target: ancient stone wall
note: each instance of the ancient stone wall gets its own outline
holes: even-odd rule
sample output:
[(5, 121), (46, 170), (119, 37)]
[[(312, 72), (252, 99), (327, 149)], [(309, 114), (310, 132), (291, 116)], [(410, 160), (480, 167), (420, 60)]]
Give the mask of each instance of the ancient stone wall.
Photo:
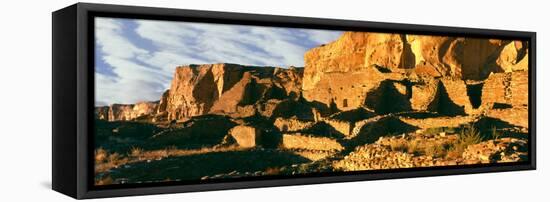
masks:
[(348, 135), (349, 137), (351, 133), (354, 125), (354, 122), (338, 120), (329, 119), (325, 119), (324, 122), (328, 124), (334, 128), (334, 129), (342, 134), (347, 137)]
[(284, 134), (282, 140), (282, 147), (289, 149), (299, 149), (314, 150), (339, 151), (344, 149), (342, 145), (335, 140), (329, 138), (321, 137), (313, 137), (305, 135), (291, 134)]
[(454, 78), (445, 78), (440, 80), (442, 85), (443, 85), (445, 93), (444, 93), (440, 96), (445, 96), (444, 94), (446, 93), (451, 102), (457, 105), (458, 107), (463, 108), (465, 113), (469, 113), (472, 112), (473, 108), (471, 104), (470, 100), (468, 96), (466, 83), (463, 80)]
[(305, 90), (310, 90), (315, 88), (317, 82), (319, 82), (325, 73), (334, 72), (341, 72), (356, 71), (361, 69), (364, 67), (367, 38), (367, 33), (355, 32), (345, 32), (339, 39), (328, 44), (311, 49), (305, 53), (304, 58), (305, 65), (302, 89)]
[(434, 79), (430, 79), (428, 80), (424, 80), (422, 83), (414, 84), (411, 89), (412, 90), (411, 95), (412, 95), (410, 100), (412, 109), (418, 111), (426, 111), (431, 110), (433, 109), (429, 109), (429, 106), (436, 97), (438, 92), (438, 86), (439, 81)]
[(294, 132), (302, 130), (308, 127), (310, 127), (315, 123), (313, 122), (308, 121), (304, 121), (294, 118), (287, 118), (277, 117), (274, 122), (274, 126), (278, 128), (280, 132)]
[(529, 90), (528, 72), (526, 71), (517, 71), (512, 73), (511, 84), (510, 89), (511, 87), (511, 102), (513, 106), (528, 106)]
[(489, 78), (485, 81), (482, 92), (482, 104), (488, 107), (493, 107), (497, 103), (497, 108), (502, 108), (509, 104), (509, 107), (516, 106), (527, 106), (529, 93), (528, 92), (528, 71), (516, 71), (518, 72), (500, 73), (495, 73), (489, 76)]
[[(474, 113), (477, 107), (472, 106), (472, 101), (469, 96), (466, 82), (473, 81), (482, 82), (492, 73), (526, 70), (527, 66), (527, 44), (523, 42), (491, 39), (453, 37), (419, 35), (403, 35), (395, 34), (356, 32), (346, 32), (337, 40), (328, 44), (312, 49), (305, 54), (305, 67), (302, 87), (304, 98), (309, 101), (322, 103), (328, 106), (334, 105), (340, 110), (350, 110), (364, 105), (372, 100), (383, 104), (384, 96), (372, 92), (382, 87), (379, 85), (385, 80), (401, 81), (410, 80), (413, 85), (404, 87), (397, 82), (393, 89), (406, 96), (410, 103), (400, 102), (400, 105), (411, 105), (397, 110), (401, 111), (410, 109), (437, 111), (429, 107), (438, 97), (442, 92), (456, 106), (463, 109), (463, 113)], [(440, 84), (444, 88), (438, 90)], [(395, 110), (387, 110), (384, 114)]]
[(482, 105), (485, 105), (487, 107), (491, 107), (496, 103), (506, 104), (510, 104), (509, 97), (507, 92), (512, 92), (507, 90), (510, 85), (510, 76), (505, 73), (494, 73), (489, 76), (485, 81), (483, 86), (482, 95)]

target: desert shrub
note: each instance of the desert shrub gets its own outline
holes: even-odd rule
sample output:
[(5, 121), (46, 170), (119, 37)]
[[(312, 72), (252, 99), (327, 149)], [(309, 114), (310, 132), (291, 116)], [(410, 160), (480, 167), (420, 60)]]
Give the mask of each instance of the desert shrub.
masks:
[(137, 157), (141, 156), (144, 150), (138, 147), (132, 147), (130, 150), (130, 156)]
[(461, 130), (461, 131), (457, 139), (452, 146), (452, 149), (459, 153), (461, 153), (470, 145), (477, 144), (483, 141), (483, 139), (480, 132), (472, 125), (465, 127)]
[(404, 152), (408, 151), (409, 146), (407, 141), (405, 140), (392, 140), (394, 141), (390, 141), (390, 149), (393, 151), (400, 152)]
[(419, 154), (422, 148), (420, 146), (419, 141), (415, 140), (413, 140), (409, 142), (407, 147), (407, 151), (408, 153), (415, 154), (415, 155)]
[(435, 157), (442, 157), (446, 156), (447, 152), (447, 150), (443, 144), (431, 143), (427, 145), (426, 146), (424, 149), (425, 155)]
[(116, 153), (109, 154), (107, 160), (108, 162), (113, 164), (117, 164), (118, 160), (122, 158), (122, 156), (118, 153), (114, 152)]

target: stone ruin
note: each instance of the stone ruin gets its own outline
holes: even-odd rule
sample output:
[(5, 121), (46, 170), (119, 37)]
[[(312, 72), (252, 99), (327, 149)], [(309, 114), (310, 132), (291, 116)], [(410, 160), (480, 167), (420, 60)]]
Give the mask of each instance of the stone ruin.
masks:
[(408, 111), (429, 111), (447, 115), (479, 114), (498, 106), (521, 107), (527, 105), (528, 87), (528, 55), (527, 42), (503, 40), (394, 34), (355, 32), (346, 32), (336, 41), (310, 50), (305, 55), (305, 65), (302, 89), (305, 100), (336, 106), (340, 110), (346, 111), (360, 107), (367, 107), (380, 114), (394, 113)]
[[(353, 139), (361, 134), (369, 119), (383, 119), (377, 122), (407, 127), (416, 120), (398, 119), (393, 115), (412, 112), (436, 114), (440, 116), (457, 116), (484, 115), (503, 120), (517, 126), (528, 128), (528, 43), (521, 41), (400, 34), (392, 34), (361, 32), (345, 32), (339, 39), (307, 51), (304, 56), (305, 68), (292, 67), (288, 68), (249, 66), (225, 63), (181, 66), (176, 68), (170, 88), (155, 102), (148, 102), (126, 105), (117, 104), (110, 106), (96, 108), (96, 118), (109, 121), (119, 121), (138, 120), (156, 123), (182, 123), (199, 116), (210, 114), (225, 116), (237, 125), (227, 134), (243, 147), (255, 147), (266, 132), (280, 137), (293, 134), (315, 135), (322, 137)], [(257, 126), (246, 121), (248, 119), (261, 120), (263, 125)]]

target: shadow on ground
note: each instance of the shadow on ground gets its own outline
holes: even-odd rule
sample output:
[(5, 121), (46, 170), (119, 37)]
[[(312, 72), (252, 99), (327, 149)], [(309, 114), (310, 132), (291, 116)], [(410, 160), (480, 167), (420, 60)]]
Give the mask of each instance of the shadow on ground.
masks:
[(198, 180), (205, 176), (212, 176), (218, 174), (229, 173), (234, 171), (241, 172), (247, 172), (264, 171), (269, 168), (276, 168), (289, 165), (310, 162), (310, 160), (288, 152), (272, 150), (252, 150), (248, 151), (217, 152), (205, 154), (176, 157), (172, 157), (156, 161), (128, 164), (120, 168), (111, 170), (109, 175), (113, 179), (115, 183), (119, 182), (129, 183), (153, 181), (162, 181), (174, 179), (183, 180)]

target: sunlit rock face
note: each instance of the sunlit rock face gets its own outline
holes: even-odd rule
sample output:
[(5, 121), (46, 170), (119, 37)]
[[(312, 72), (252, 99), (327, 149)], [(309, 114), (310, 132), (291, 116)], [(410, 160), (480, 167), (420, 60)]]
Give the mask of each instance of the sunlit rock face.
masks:
[[(306, 100), (335, 106), (340, 110), (348, 110), (363, 106), (374, 108), (380, 107), (380, 103), (393, 102), (397, 105), (406, 105), (401, 107), (384, 106), (381, 113), (412, 110), (420, 111), (424, 110), (457, 114), (476, 113), (482, 101), (471, 101), (489, 99), (481, 94), (485, 92), (483, 85), (492, 74), (507, 72), (526, 72), (528, 62), (527, 43), (518, 41), (421, 35), (376, 33), (362, 32), (346, 32), (337, 40), (328, 44), (309, 50), (305, 55), (305, 67), (302, 85), (302, 94)], [(514, 85), (514, 88), (526, 90), (525, 86)], [(526, 81), (527, 75), (523, 75)]]
[[(121, 120), (134, 120), (140, 117), (148, 116), (152, 122), (183, 121), (193, 117), (208, 114), (226, 115), (235, 118), (249, 117), (258, 115), (274, 119), (278, 117), (288, 118), (292, 114), (317, 120), (322, 116), (329, 116), (334, 113), (365, 107), (379, 114), (383, 114), (414, 111), (426, 111), (449, 115), (480, 114), (482, 110), (505, 106), (525, 108), (527, 104), (528, 79), (528, 46), (527, 42), (489, 39), (365, 32), (345, 32), (335, 41), (309, 50), (304, 54), (305, 68), (290, 67), (286, 68), (263, 66), (249, 66), (225, 63), (181, 66), (176, 68), (169, 88), (160, 96), (159, 101), (133, 104), (115, 104), (111, 106), (96, 108), (96, 118), (112, 121)], [(300, 110), (305, 113), (295, 114)]]
[(114, 104), (110, 106), (100, 107), (96, 107), (96, 118), (109, 121), (127, 121), (136, 119), (145, 116), (151, 115), (155, 113), (157, 109), (158, 103), (156, 102), (141, 102), (134, 104)]
[(191, 117), (210, 113), (237, 116), (249, 116), (254, 114), (258, 111), (257, 106), (260, 100), (267, 100), (272, 98), (283, 99), (297, 99), (301, 91), (301, 81), (303, 68), (297, 68), (293, 67), (287, 68), (246, 66), (233, 64), (209, 64), (205, 65), (193, 65), (177, 67), (170, 88), (161, 100), (161, 105), (164, 109), (158, 112), (165, 112), (168, 120), (184, 120)]
[[(193, 65), (175, 67), (170, 85), (156, 101), (95, 107), (96, 123), (95, 160), (96, 184), (127, 183), (136, 176), (134, 170), (144, 174), (138, 183), (169, 179), (193, 180), (204, 179), (226, 179), (249, 176), (306, 174), (311, 173), (483, 164), (510, 162), (529, 162), (529, 44), (525, 42), (474, 38), (362, 32), (345, 32), (336, 41), (310, 49), (304, 56), (305, 67), (250, 66), (226, 63)], [(142, 172), (151, 167), (159, 172)], [(164, 171), (169, 174), (159, 177)]]

